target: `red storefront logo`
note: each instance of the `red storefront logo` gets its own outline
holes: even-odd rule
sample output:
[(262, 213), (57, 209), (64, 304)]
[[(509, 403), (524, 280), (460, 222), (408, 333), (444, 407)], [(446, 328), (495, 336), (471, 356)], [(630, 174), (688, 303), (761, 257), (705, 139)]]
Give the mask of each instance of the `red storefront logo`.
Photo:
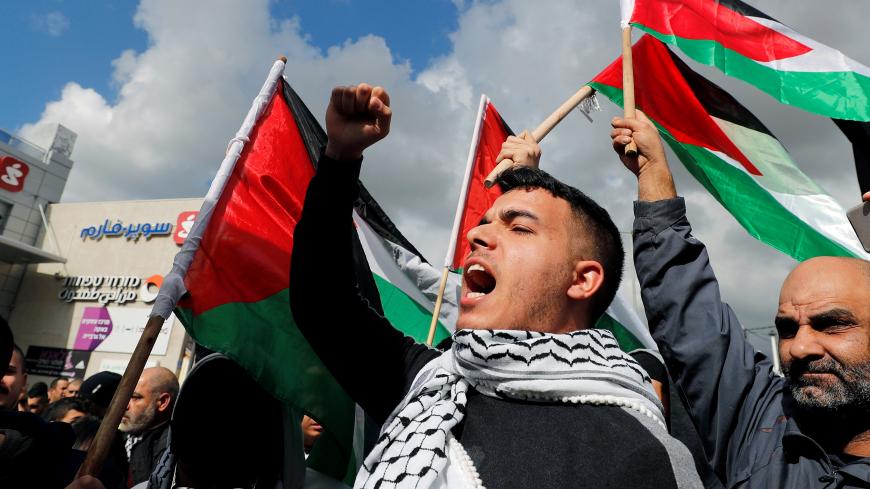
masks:
[(0, 188), (12, 192), (19, 192), (23, 189), (26, 177), (29, 172), (29, 167), (24, 163), (10, 156), (2, 156), (0, 159)]
[(186, 211), (179, 214), (177, 219), (176, 230), (172, 237), (177, 245), (181, 246), (191, 231), (198, 212), (199, 211)]

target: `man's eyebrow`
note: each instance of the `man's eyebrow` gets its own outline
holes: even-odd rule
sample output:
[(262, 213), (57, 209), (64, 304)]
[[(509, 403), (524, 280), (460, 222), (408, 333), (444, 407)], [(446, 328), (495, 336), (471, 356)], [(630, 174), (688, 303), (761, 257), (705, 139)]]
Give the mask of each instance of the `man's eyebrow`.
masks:
[(826, 311), (810, 316), (811, 323), (831, 324), (834, 323), (858, 323), (857, 319), (849, 310), (842, 308), (836, 308)]
[(783, 315), (777, 315), (774, 320), (774, 324), (777, 326), (793, 325), (797, 323), (795, 319), (791, 317)]
[(501, 220), (506, 222), (510, 222), (518, 218), (526, 218), (538, 221), (539, 217), (530, 211), (522, 209), (515, 209), (507, 208), (509, 209), (504, 209), (499, 212), (499, 216)]

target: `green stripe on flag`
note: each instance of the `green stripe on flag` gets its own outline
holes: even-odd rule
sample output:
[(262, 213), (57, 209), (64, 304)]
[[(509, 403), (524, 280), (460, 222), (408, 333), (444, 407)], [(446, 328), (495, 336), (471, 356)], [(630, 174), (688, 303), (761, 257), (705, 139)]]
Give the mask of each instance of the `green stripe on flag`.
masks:
[[(385, 315), (395, 327), (418, 342), (423, 343), (427, 338), (432, 316), (431, 312), (427, 310), (409, 297), (397, 287), (385, 279), (373, 273), (374, 279), (379, 292)], [(439, 321), (433, 345), (437, 345), (442, 340), (450, 336), (449, 332)]]
[(640, 24), (634, 23), (632, 25), (664, 42), (678, 47), (689, 57), (700, 63), (718, 68), (728, 75), (746, 81), (783, 103), (795, 106), (814, 113), (836, 118), (852, 120), (870, 121), (870, 107), (867, 97), (870, 92), (870, 77), (851, 71), (814, 72), (794, 71), (780, 71), (759, 63), (725, 47), (716, 41), (687, 39), (670, 34), (665, 34)]
[[(752, 236), (768, 245), (801, 261), (818, 256), (855, 256), (842, 246), (819, 232), (788, 210), (749, 175), (720, 158), (705, 148), (679, 142), (667, 131), (656, 123), (662, 137), (669, 145), (689, 172), (719, 201)], [(620, 106), (624, 100), (621, 89), (593, 82), (591, 86)]]
[(629, 352), (640, 349), (644, 349), (647, 347), (640, 341), (624, 326), (608, 314), (605, 314), (600, 317), (595, 326), (596, 329), (605, 329), (611, 331), (614, 335), (622, 351)]
[(242, 366), (263, 388), (279, 399), (307, 412), (333, 434), (332, 442), (347, 458), (339, 456), (329, 447), (330, 443), (318, 444), (315, 451), (332, 452), (331, 456), (317, 457), (310, 465), (319, 471), (347, 480), (349, 465), (355, 467), (352, 446), (355, 405), (315, 354), (293, 321), (290, 311), (288, 289), (284, 290), (257, 302), (245, 303), (238, 302), (226, 303), (197, 315), (188, 309), (176, 308), (177, 315), (196, 342), (212, 350), (222, 352)]

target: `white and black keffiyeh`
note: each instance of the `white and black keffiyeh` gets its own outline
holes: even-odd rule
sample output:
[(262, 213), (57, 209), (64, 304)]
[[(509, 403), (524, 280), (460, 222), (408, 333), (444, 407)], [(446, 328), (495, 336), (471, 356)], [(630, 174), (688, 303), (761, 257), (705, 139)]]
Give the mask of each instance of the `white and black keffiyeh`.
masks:
[(460, 445), (453, 438), (450, 430), (464, 418), (467, 390), (471, 387), (487, 396), (528, 401), (618, 405), (642, 413), (664, 427), (662, 409), (646, 372), (628, 355), (621, 351), (611, 331), (591, 329), (565, 334), (553, 334), (519, 331), (465, 330), (454, 333), (452, 348), (422, 368), (405, 398), (388, 419), (375, 446), (366, 459), (355, 481), (354, 488), (418, 488), (474, 485), (472, 481), (457, 476), (457, 467), (469, 463)]

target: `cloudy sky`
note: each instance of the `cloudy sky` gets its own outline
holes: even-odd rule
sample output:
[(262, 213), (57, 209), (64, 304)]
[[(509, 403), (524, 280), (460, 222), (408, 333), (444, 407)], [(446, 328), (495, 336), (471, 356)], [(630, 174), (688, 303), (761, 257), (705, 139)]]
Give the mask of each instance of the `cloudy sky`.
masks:
[[(5, 75), (0, 80), (3, 103), (0, 125), (38, 144), (47, 144), (58, 122), (78, 132), (75, 162), (64, 196), (65, 202), (203, 196), (229, 139), (237, 129), (273, 60), (282, 53), (288, 57), (286, 77), (321, 120), (331, 86), (365, 81), (388, 87), (395, 115), (391, 136), (367, 153), (362, 179), (403, 231), (433, 263), (443, 260), (479, 94), (487, 94), (514, 130), (530, 129), (619, 54), (618, 2), (596, 0), (500, 1), (430, 0), (423, 2), (337, 0), (278, 1), (152, 0), (133, 2), (38, 0), (0, 6), (0, 37), (4, 42)], [(794, 261), (752, 240), (672, 157), (678, 189), (688, 200), (689, 215), (698, 237), (707, 243), (726, 298), (748, 329), (771, 325), (779, 286)], [(690, 65), (734, 94), (778, 136), (799, 166), (847, 208), (859, 202), (850, 146), (829, 120), (781, 105), (750, 86), (690, 61)], [(593, 114), (593, 123), (574, 113), (544, 140), (542, 167), (591, 195), (609, 209), (620, 228), (629, 230), (636, 183), (611, 152), (608, 120), (619, 111), (604, 99), (601, 113)], [(835, 3), (751, 0), (751, 4), (810, 37), (834, 47), (865, 64), (870, 64), (870, 35), (864, 22), (870, 15), (870, 2), (843, 0)]]

